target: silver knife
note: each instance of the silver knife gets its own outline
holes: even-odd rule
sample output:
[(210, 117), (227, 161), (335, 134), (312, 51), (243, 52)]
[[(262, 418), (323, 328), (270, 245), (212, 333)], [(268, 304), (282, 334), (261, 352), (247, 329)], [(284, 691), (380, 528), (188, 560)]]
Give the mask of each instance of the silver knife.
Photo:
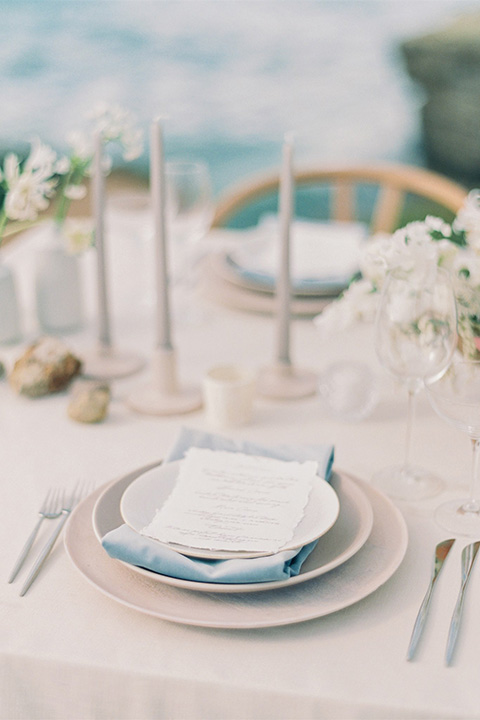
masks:
[(463, 606), (464, 595), (471, 571), (473, 567), (477, 553), (480, 547), (480, 540), (468, 545), (463, 549), (461, 561), (462, 563), (462, 579), (461, 586), (454, 611), (451, 622), (447, 644), (446, 655), (446, 664), (450, 666), (454, 651), (458, 634)]
[(429, 585), (419, 610), (414, 626), (407, 653), (407, 660), (412, 660), (424, 627), (431, 598), (434, 586), (444, 562), (449, 552), (455, 541), (454, 539), (448, 539), (438, 544), (435, 549), (435, 556), (433, 569)]

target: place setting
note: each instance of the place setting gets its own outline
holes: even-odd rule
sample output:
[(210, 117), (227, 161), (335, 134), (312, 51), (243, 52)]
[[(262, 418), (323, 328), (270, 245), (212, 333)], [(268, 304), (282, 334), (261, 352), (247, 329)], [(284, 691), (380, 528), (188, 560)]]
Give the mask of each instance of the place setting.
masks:
[[(260, 218), (257, 226), (244, 230), (211, 230), (209, 241), (227, 244), (229, 249), (211, 251), (203, 261), (200, 288), (202, 295), (223, 304), (240, 309), (271, 314), (274, 310), (277, 272), (279, 264), (277, 236), (279, 231), (278, 219), (273, 215), (266, 215)], [(355, 274), (359, 272), (358, 261), (359, 248), (367, 235), (367, 228), (359, 222), (333, 221), (325, 222), (296, 218), (292, 224), (292, 236), (294, 240), (292, 263), (292, 308), (295, 315), (306, 316), (318, 314), (330, 302), (344, 291)]]
[(97, 490), (76, 508), (65, 531), (65, 546), (72, 563), (91, 584), (109, 597), (140, 612), (179, 623), (213, 627), (238, 628), (266, 627), (305, 621), (337, 611), (369, 595), (390, 578), (401, 563), (407, 547), (407, 531), (403, 517), (390, 500), (367, 484), (333, 468), (333, 448), (329, 446), (265, 447), (183, 427), (165, 462), (134, 471)]

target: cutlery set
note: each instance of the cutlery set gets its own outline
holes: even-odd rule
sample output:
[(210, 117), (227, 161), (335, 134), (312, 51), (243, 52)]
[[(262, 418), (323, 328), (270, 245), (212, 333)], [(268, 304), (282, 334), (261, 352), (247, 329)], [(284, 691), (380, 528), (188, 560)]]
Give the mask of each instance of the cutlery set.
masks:
[(38, 555), (29, 573), (23, 584), (19, 594), (23, 597), (38, 575), (42, 567), (53, 548), (61, 532), (73, 509), (87, 492), (85, 484), (78, 483), (71, 491), (56, 489), (49, 489), (38, 512), (39, 517), (33, 529), (19, 555), (8, 579), (9, 584), (14, 581), (25, 562), (32, 547), (44, 520), (57, 520), (55, 528)]
[[(50, 488), (38, 512), (38, 519), (32, 531), (28, 537), (16, 561), (8, 579), (9, 584), (14, 581), (24, 564), (35, 541), (44, 520), (56, 520), (57, 522), (53, 531), (36, 558), (20, 590), (20, 596), (25, 595), (39, 573), (62, 531), (73, 509), (88, 492), (87, 485), (78, 483), (71, 491)], [(461, 558), (461, 584), (450, 625), (446, 648), (445, 663), (451, 665), (461, 622), (465, 593), (480, 546), (480, 540), (463, 547)], [(439, 543), (435, 549), (434, 563), (429, 584), (416, 618), (407, 652), (407, 660), (411, 661), (414, 657), (425, 625), (435, 585), (450, 551), (456, 539), (449, 539)]]
[[(480, 540), (463, 547), (461, 561), (461, 585), (452, 617), (448, 635), (445, 659), (446, 665), (450, 665), (452, 661), (460, 626), (465, 592), (480, 545)], [(407, 660), (412, 660), (416, 650), (426, 621), (428, 610), (436, 582), (446, 559), (455, 541), (454, 539), (448, 539), (438, 544), (435, 549), (434, 564), (430, 581), (416, 618), (407, 653)]]

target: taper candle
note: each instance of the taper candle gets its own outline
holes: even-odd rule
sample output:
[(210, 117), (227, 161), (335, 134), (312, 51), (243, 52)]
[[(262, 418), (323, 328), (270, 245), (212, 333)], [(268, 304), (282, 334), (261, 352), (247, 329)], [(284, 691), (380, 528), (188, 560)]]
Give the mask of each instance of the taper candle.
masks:
[(162, 125), (160, 119), (155, 119), (151, 127), (150, 172), (150, 184), (154, 223), (155, 259), (158, 333), (157, 338), (157, 347), (169, 350), (172, 349), (169, 304), (167, 260), (167, 237), (165, 201), (166, 191), (163, 133)]
[(103, 150), (104, 144), (102, 132), (98, 131), (94, 133), (94, 160), (93, 165), (92, 192), (95, 235), (95, 243), (97, 259), (97, 278), (99, 338), (100, 345), (104, 348), (110, 348), (111, 342), (108, 302), (107, 279), (104, 234), (105, 188), (105, 180), (103, 164)]
[(279, 212), (280, 216), (279, 229), (280, 251), (280, 263), (277, 281), (278, 323), (278, 352), (277, 359), (281, 364), (290, 365), (290, 311), (291, 291), (290, 268), (290, 239), (293, 203), (293, 170), (292, 166), (293, 150), (292, 135), (286, 135), (284, 140), (279, 193)]

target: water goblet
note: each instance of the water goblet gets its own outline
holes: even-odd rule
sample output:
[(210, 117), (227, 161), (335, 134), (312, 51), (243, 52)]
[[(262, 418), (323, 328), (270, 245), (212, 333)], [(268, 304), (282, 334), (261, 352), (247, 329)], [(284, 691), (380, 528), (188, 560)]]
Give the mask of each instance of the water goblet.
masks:
[(472, 460), (470, 482), (470, 493), (468, 498), (454, 499), (441, 504), (435, 511), (435, 518), (440, 526), (452, 533), (476, 537), (480, 537), (480, 495), (478, 465), (480, 454), (480, 361), (456, 358), (443, 376), (426, 382), (427, 395), (433, 408), (441, 418), (469, 436), (472, 449)]
[[(209, 170), (204, 162), (171, 161), (166, 163), (166, 201), (168, 229), (172, 259), (170, 276), (173, 290), (186, 297), (194, 288), (196, 279), (195, 274), (199, 242), (208, 232), (213, 218), (214, 208), (212, 187)], [(183, 308), (183, 314), (188, 313), (188, 309)]]
[(423, 270), (394, 270), (388, 275), (384, 285), (377, 315), (375, 331), (375, 348), (380, 361), (390, 372), (404, 383), (408, 392), (407, 429), (403, 464), (384, 469), (373, 476), (373, 483), (392, 497), (408, 501), (418, 500), (436, 495), (443, 487), (443, 481), (427, 470), (410, 464), (410, 451), (416, 396), (426, 381), (440, 377), (450, 364), (457, 342), (456, 326), (457, 322), (455, 296), (449, 274), (443, 270), (435, 267)]

